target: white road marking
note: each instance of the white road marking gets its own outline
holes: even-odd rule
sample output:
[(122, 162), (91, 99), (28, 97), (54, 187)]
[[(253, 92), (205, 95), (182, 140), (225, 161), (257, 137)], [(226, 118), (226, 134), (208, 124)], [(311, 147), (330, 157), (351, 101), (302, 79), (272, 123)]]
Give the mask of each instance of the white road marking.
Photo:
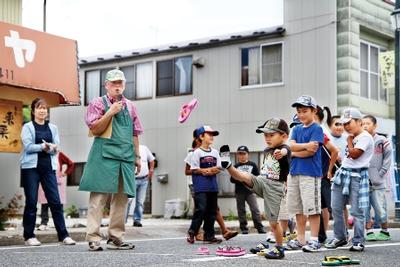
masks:
[[(219, 256), (213, 257), (198, 258), (192, 259), (187, 259), (181, 261), (190, 262), (204, 262), (211, 261), (228, 260), (233, 259), (248, 258), (257, 257), (257, 255), (253, 254), (246, 254), (246, 255), (238, 257), (223, 257)], [(395, 242), (397, 243), (383, 243), (367, 245), (364, 247), (368, 248), (379, 247), (396, 246), (400, 246), (400, 242)], [(305, 253), (301, 250), (296, 250), (292, 251), (285, 251), (285, 254), (288, 254)], [(335, 249), (331, 249), (321, 248), (320, 252), (321, 251), (335, 251)], [(345, 247), (341, 247), (337, 249), (348, 250), (349, 246)], [(315, 264), (313, 263), (307, 263), (313, 265)], [(296, 261), (295, 263), (300, 263)]]

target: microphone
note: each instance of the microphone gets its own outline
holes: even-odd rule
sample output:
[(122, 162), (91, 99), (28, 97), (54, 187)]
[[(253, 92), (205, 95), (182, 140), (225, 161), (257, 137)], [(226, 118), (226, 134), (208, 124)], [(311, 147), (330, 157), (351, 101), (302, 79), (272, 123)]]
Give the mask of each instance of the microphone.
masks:
[(122, 99), (122, 94), (119, 94), (117, 97), (117, 101), (121, 101)]

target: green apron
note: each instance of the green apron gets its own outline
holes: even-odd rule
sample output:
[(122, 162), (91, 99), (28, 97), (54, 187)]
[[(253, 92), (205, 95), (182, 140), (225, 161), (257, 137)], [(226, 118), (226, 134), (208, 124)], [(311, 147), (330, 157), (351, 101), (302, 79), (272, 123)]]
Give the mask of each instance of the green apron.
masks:
[[(112, 134), (110, 139), (99, 137), (95, 137), (83, 174), (81, 178), (79, 189), (81, 191), (86, 191), (104, 193), (118, 193), (119, 174), (121, 172), (123, 179), (123, 185), (124, 193), (128, 194), (130, 197), (134, 197), (136, 192), (134, 167), (135, 163), (135, 157), (133, 139), (133, 127), (131, 118), (126, 106), (112, 118)], [(102, 97), (106, 113), (109, 108), (105, 96)]]

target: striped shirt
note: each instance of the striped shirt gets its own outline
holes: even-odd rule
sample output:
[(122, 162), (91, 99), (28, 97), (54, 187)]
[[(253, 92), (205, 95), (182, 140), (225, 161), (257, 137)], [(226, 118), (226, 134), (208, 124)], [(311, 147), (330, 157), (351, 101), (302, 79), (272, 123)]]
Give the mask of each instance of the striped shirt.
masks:
[[(105, 108), (103, 102), (102, 97), (97, 97), (90, 102), (86, 112), (85, 121), (88, 127), (91, 128), (94, 123), (101, 118), (102, 118), (105, 113)], [(127, 107), (134, 127), (134, 135), (137, 136), (143, 133), (143, 129), (141, 123), (137, 115), (137, 111), (132, 101), (130, 101), (123, 96), (122, 100), (123, 107)], [(107, 93), (106, 97), (108, 105), (111, 106), (114, 101)]]

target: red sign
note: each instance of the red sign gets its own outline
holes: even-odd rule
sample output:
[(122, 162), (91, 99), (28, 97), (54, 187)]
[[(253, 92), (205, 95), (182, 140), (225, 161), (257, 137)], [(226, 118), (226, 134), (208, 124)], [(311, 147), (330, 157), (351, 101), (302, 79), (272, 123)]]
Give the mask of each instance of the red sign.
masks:
[(80, 104), (79, 94), (77, 52), (77, 41), (56, 36), (46, 33), (26, 28), (16, 25), (5, 23), (0, 21), (0, 85), (9, 85), (34, 89), (49, 92), (60, 94), (60, 104)]

